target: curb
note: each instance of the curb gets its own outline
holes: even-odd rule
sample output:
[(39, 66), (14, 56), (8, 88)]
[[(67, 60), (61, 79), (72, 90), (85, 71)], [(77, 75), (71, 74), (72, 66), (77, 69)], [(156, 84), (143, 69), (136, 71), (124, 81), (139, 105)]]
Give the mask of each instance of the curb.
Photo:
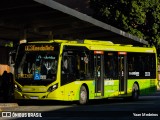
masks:
[(12, 107), (18, 107), (18, 104), (16, 103), (0, 103), (0, 110), (1, 112), (1, 108)]

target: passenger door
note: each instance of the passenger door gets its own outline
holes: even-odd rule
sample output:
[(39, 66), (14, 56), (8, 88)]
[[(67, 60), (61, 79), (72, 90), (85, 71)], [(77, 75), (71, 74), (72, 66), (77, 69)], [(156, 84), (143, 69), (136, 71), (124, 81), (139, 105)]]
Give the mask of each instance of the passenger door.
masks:
[(95, 79), (95, 95), (96, 97), (100, 96), (104, 96), (104, 51), (94, 51), (94, 65)]
[(120, 94), (127, 94), (127, 72), (128, 74), (127, 67), (127, 53), (125, 52), (118, 52), (118, 58), (119, 68), (118, 66), (119, 72), (119, 90)]

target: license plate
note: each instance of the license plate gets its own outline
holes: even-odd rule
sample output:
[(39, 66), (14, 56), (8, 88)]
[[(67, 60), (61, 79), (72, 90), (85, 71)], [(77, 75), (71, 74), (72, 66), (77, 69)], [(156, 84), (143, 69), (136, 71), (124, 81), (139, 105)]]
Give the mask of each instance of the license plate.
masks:
[(38, 99), (38, 97), (37, 96), (34, 96), (30, 97), (30, 99)]

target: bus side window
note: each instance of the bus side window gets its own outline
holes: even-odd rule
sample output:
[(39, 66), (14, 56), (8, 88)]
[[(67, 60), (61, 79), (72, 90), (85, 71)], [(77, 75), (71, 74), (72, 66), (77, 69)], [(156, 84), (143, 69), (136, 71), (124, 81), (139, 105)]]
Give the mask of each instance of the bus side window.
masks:
[(62, 66), (62, 73), (67, 73), (68, 71), (68, 57), (66, 56), (63, 57)]
[[(94, 62), (93, 57), (94, 59), (94, 55), (93, 51), (84, 50), (80, 50), (83, 48), (81, 47), (79, 48), (77, 48), (73, 50), (65, 51), (63, 53), (61, 65), (62, 73), (62, 75), (67, 73), (68, 74), (72, 75), (74, 78), (75, 79), (82, 80), (94, 78)], [(63, 77), (64, 78), (65, 74)]]
[(68, 63), (67, 58), (65, 58), (63, 64), (63, 69), (66, 70), (68, 69)]
[(73, 56), (64, 56), (64, 58), (62, 59), (64, 59), (62, 63), (62, 69), (64, 73), (67, 73), (74, 74), (75, 66), (76, 68), (75, 61), (75, 57)]
[(80, 77), (78, 78), (83, 80), (86, 79), (90, 79), (94, 77), (94, 67), (93, 69), (94, 65), (94, 59), (93, 61), (94, 56), (93, 52), (88, 53), (90, 52), (88, 51), (79, 51), (77, 55), (77, 70), (76, 74), (77, 72), (77, 77)]

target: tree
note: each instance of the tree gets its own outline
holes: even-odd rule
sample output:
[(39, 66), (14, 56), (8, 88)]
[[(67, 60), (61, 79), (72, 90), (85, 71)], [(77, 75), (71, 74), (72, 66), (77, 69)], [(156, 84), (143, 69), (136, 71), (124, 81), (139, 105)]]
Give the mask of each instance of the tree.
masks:
[(94, 17), (103, 21), (111, 25), (123, 30), (140, 38), (144, 39), (148, 41), (150, 45), (154, 45), (158, 48), (160, 45), (160, 7), (159, 0), (147, 0), (143, 1), (139, 0), (90, 0), (90, 4), (93, 9), (95, 12)]

